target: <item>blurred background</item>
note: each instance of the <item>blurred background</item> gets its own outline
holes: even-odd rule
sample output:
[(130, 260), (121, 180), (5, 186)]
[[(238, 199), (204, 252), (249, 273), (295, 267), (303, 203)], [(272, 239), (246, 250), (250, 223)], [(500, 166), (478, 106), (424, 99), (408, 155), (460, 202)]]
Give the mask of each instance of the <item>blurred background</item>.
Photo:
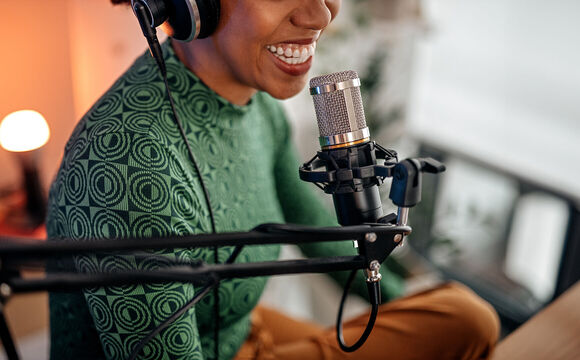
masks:
[[(573, 0), (542, 1), (530, 0), (343, 0), (342, 12), (317, 49), (317, 60), (311, 76), (353, 68), (361, 75), (365, 110), (372, 137), (384, 147), (396, 149), (402, 157), (432, 156), (446, 163), (448, 171), (437, 177), (424, 176), (423, 202), (411, 211), (410, 222), (414, 230), (405, 245), (393, 254), (405, 268), (408, 293), (447, 279), (461, 280), (493, 304), (501, 315), (504, 334), (508, 334), (580, 278), (580, 224), (580, 81), (580, 44), (574, 36), (580, 32), (580, 2)], [(77, 121), (147, 47), (138, 25), (128, 7), (114, 7), (106, 0), (0, 1), (0, 15), (5, 28), (0, 37), (3, 47), (0, 62), (0, 120), (18, 110), (34, 110), (43, 115), (50, 130), (47, 142), (38, 149), (20, 152), (0, 147), (0, 235), (44, 238), (41, 204), (60, 162), (64, 145)], [(263, 300), (298, 316), (310, 317), (327, 324), (334, 322), (338, 301), (331, 284), (318, 276), (292, 277), (275, 278)], [(18, 340), (22, 358), (39, 359), (47, 357), (47, 294), (17, 295), (7, 304), (8, 322)], [(306, 91), (284, 103), (294, 127), (294, 137), (301, 159), (306, 161), (319, 149), (317, 127), (311, 98)], [(28, 125), (26, 139), (33, 138), (42, 126)], [(301, 291), (286, 292), (283, 298), (279, 290), (290, 286), (301, 287)], [(284, 256), (297, 256), (293, 248), (284, 248)], [(352, 313), (366, 307), (351, 301)], [(385, 186), (385, 209), (390, 209)]]

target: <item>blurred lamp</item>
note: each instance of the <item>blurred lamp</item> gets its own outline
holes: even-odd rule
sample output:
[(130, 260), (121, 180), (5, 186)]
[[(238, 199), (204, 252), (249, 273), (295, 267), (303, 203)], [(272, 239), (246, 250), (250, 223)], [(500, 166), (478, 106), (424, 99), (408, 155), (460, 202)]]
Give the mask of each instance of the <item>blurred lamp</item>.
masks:
[(32, 110), (20, 110), (12, 113), (6, 116), (0, 124), (0, 146), (6, 150), (15, 154), (21, 165), (23, 173), (23, 180), (26, 193), (26, 211), (28, 218), (27, 224), (31, 226), (37, 226), (44, 222), (46, 211), (46, 200), (41, 183), (37, 163), (37, 159), (39, 152), (35, 150), (40, 148), (46, 144), (50, 136), (50, 132), (47, 122), (41, 114)]
[(45, 145), (49, 138), (50, 134), (49, 128), (47, 122), (41, 114), (32, 110), (20, 110), (12, 113), (6, 116), (0, 124), (0, 145), (6, 150), (12, 152), (23, 152), (35, 150)]

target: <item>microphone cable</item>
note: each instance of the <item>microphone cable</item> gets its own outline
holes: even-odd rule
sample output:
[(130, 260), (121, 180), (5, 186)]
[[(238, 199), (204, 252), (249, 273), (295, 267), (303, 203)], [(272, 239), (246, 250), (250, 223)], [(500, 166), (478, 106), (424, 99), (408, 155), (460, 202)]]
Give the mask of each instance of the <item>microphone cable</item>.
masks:
[(369, 294), (369, 300), (371, 304), (371, 311), (367, 325), (361, 337), (351, 346), (346, 345), (343, 335), (343, 331), (342, 320), (344, 307), (349, 290), (355, 278), (356, 272), (359, 270), (353, 270), (350, 274), (343, 292), (337, 317), (336, 328), (337, 339), (340, 347), (344, 352), (353, 352), (360, 348), (365, 343), (373, 328), (377, 317), (380, 301), (380, 287), (378, 282), (367, 282), (367, 286)]
[[(336, 322), (336, 331), (339, 347), (345, 352), (353, 352), (360, 348), (365, 343), (373, 328), (378, 314), (379, 306), (381, 302), (381, 294), (379, 282), (376, 279), (371, 281), (367, 280), (367, 288), (371, 305), (371, 310), (366, 328), (360, 338), (354, 344), (350, 346), (346, 344), (343, 335), (343, 330), (342, 321), (344, 308), (348, 294), (356, 275), (358, 269), (352, 270), (345, 285), (341, 299)], [(274, 233), (279, 232), (283, 233), (290, 232), (299, 232), (307, 228), (294, 225), (282, 224), (262, 224), (253, 229), (260, 231)], [(324, 228), (321, 228), (316, 231), (321, 234), (327, 233), (330, 231)], [(343, 227), (343, 231), (350, 230)], [(332, 232), (337, 231), (333, 228)], [(380, 273), (378, 279), (380, 281)]]

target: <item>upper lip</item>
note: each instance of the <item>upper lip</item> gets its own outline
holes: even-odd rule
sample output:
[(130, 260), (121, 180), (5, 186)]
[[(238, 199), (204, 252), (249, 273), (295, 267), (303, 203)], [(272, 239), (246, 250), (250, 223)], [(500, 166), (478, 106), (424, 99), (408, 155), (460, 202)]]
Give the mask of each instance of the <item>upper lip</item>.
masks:
[(290, 44), (305, 45), (309, 45), (317, 41), (318, 40), (318, 36), (316, 36), (314, 37), (306, 38), (294, 39), (278, 42), (278, 44), (284, 43), (285, 44)]

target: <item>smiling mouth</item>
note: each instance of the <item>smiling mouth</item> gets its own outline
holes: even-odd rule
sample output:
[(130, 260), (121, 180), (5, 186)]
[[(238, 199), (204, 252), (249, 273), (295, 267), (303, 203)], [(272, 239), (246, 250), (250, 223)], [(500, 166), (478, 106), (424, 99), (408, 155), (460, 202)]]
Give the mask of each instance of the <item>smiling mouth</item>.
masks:
[(314, 54), (316, 47), (316, 42), (307, 45), (291, 44), (286, 43), (266, 46), (266, 49), (279, 59), (290, 65), (295, 65), (302, 64), (308, 61)]

